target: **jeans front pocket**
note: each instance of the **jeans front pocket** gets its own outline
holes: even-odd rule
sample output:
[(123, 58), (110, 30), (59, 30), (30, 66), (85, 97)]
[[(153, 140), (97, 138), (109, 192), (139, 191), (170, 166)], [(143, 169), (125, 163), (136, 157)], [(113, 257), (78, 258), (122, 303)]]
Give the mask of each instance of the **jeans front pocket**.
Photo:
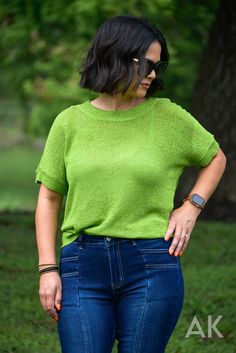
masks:
[(71, 256), (65, 255), (67, 256), (60, 257), (60, 271), (59, 271), (61, 279), (62, 285), (62, 307), (65, 306), (78, 306), (80, 305), (79, 298), (79, 257), (78, 255), (74, 255), (72, 254)]
[(141, 256), (142, 255), (144, 263), (144, 267), (146, 271), (148, 283), (147, 299), (148, 301), (159, 300), (163, 300), (171, 298), (176, 298), (176, 300), (179, 296), (183, 296), (184, 284), (183, 277), (180, 260), (179, 256), (175, 257), (174, 255), (169, 255), (169, 248), (171, 244), (172, 238), (167, 241), (161, 238), (156, 239), (146, 239), (138, 240), (137, 243)]

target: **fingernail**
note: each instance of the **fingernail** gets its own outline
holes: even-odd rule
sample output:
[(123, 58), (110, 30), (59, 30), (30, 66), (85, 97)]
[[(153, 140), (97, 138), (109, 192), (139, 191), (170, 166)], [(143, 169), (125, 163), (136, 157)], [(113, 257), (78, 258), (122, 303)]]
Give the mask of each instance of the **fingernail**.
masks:
[(56, 305), (57, 309), (57, 310), (61, 310), (61, 304), (59, 303)]
[(180, 252), (180, 257), (183, 253), (184, 252)]

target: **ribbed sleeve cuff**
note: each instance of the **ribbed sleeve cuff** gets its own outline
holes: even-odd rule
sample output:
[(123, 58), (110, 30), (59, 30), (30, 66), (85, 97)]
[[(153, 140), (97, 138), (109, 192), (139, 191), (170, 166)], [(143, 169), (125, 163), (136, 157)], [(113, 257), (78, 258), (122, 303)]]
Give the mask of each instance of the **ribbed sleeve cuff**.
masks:
[(210, 162), (217, 152), (220, 147), (218, 142), (214, 139), (213, 139), (207, 150), (205, 154), (201, 159), (199, 162), (199, 166), (202, 167), (206, 167)]
[(53, 177), (50, 176), (42, 170), (41, 169), (37, 169), (36, 172), (35, 183), (40, 183), (44, 184), (47, 188), (62, 194), (65, 195), (67, 194), (67, 188), (59, 181)]

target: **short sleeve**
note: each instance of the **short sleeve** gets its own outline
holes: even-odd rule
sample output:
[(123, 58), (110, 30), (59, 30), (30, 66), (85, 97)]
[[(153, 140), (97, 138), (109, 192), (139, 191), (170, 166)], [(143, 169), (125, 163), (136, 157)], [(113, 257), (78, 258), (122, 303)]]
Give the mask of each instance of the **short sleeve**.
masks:
[(175, 138), (181, 151), (181, 156), (183, 159), (183, 166), (189, 166), (204, 167), (208, 165), (217, 152), (220, 147), (213, 134), (204, 127), (200, 123), (192, 114), (178, 104), (171, 102), (172, 108), (177, 120), (175, 118), (175, 131), (174, 129)]
[(199, 167), (204, 167), (208, 165), (217, 152), (220, 147), (213, 134), (211, 133), (207, 130), (193, 117), (192, 116), (193, 128), (193, 134), (191, 148), (191, 153), (189, 156), (190, 161), (194, 166)]
[(37, 167), (36, 172), (35, 183), (42, 183), (48, 188), (61, 194), (66, 195), (68, 190), (68, 185), (66, 176), (65, 159), (65, 128), (62, 121), (63, 113), (62, 111), (55, 119), (51, 127), (47, 138), (45, 144), (42, 156)]

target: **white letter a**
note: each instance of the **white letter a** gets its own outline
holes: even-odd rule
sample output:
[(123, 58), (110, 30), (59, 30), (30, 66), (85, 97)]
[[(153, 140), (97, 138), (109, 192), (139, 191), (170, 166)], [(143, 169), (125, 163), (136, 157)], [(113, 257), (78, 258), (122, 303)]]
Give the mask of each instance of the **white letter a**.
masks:
[[(198, 320), (196, 316), (197, 315), (195, 315), (186, 334), (185, 337), (189, 337), (191, 333), (192, 334), (197, 334), (202, 336), (200, 337), (205, 337), (204, 333)], [(194, 325), (196, 325), (198, 329), (197, 331), (192, 331), (192, 329)]]

